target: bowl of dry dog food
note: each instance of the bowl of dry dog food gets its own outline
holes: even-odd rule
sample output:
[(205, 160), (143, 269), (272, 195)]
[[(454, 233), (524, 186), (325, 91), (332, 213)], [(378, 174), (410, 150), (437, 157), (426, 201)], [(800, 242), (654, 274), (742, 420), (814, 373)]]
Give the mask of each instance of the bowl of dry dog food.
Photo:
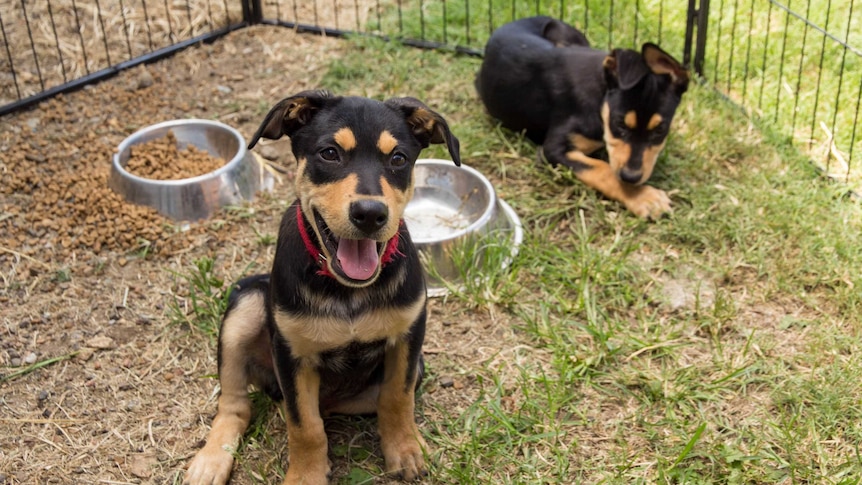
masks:
[(223, 207), (251, 200), (258, 191), (272, 189), (274, 178), (246, 147), (246, 141), (237, 130), (220, 122), (197, 119), (185, 119), (164, 122), (146, 127), (134, 133), (121, 142), (113, 158), (109, 186), (129, 202), (152, 207), (165, 216), (178, 221), (189, 221), (206, 219)]
[(450, 160), (418, 159), (414, 171), (414, 195), (405, 210), (404, 219), (425, 266), (428, 296), (443, 296), (453, 287), (461, 287), (466, 280), (482, 281), (483, 271), (489, 270), (488, 265), (507, 267), (516, 255), (523, 238), (523, 228), (519, 218), (511, 206), (498, 197), (490, 181), (478, 171), (465, 165), (457, 166)]

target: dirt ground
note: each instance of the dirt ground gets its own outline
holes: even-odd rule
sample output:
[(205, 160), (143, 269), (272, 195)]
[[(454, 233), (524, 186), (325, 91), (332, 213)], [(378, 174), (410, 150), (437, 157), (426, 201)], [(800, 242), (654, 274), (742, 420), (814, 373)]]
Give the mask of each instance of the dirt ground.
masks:
[[(151, 210), (126, 204), (106, 187), (112, 151), (124, 138), (142, 126), (175, 118), (218, 118), (250, 138), (272, 101), (315, 85), (331, 58), (340, 54), (341, 42), (273, 27), (257, 27), (240, 30), (213, 44), (194, 47), (159, 63), (128, 71), (108, 81), (47, 102), (34, 109), (0, 118), (0, 379), (0, 484), (64, 483), (174, 483), (203, 441), (215, 411), (215, 343), (197, 330), (170, 323), (169, 308), (173, 302), (187, 304), (188, 286), (180, 278), (200, 257), (213, 257), (217, 275), (228, 281), (244, 273), (252, 262), (255, 270), (266, 271), (274, 250), (269, 235), (275, 235), (280, 213), (293, 197), (289, 171), (271, 193), (242, 208), (225, 212), (183, 231)], [(489, 315), (449, 322), (441, 318), (444, 303), (433, 301), (426, 355), (434, 360), (446, 341), (462, 342), (464, 350), (447, 351), (447, 360), (440, 368), (483, 357), (486, 347), (496, 347), (484, 329), (494, 323)], [(273, 412), (268, 416), (272, 450), (244, 452), (248, 467), (271, 470), (271, 461), (283, 459), (286, 442), (282, 422)], [(463, 405), (472, 392), (469, 381), (444, 376), (423, 398)], [(259, 149), (276, 164), (288, 167), (294, 162), (278, 143)], [(249, 483), (251, 473), (235, 473), (234, 483)], [(500, 342), (513, 337), (505, 330), (495, 330)], [(373, 427), (362, 424), (368, 441), (373, 443)], [(34, 365), (38, 368), (22, 375), (15, 374)]]

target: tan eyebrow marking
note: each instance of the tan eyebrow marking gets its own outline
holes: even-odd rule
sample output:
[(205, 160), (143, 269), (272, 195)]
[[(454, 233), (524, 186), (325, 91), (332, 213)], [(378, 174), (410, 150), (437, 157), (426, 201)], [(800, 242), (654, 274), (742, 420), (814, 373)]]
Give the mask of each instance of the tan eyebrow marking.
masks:
[(335, 142), (342, 147), (345, 151), (349, 151), (354, 149), (357, 145), (356, 137), (351, 129), (346, 127), (340, 129), (335, 133), (334, 138)]
[(630, 111), (626, 113), (624, 118), (624, 122), (627, 127), (634, 130), (637, 126), (637, 116), (635, 111)]
[(647, 130), (651, 130), (655, 128), (663, 121), (663, 117), (659, 114), (657, 113), (652, 115), (647, 126)]
[(383, 130), (381, 133), (377, 142), (377, 146), (380, 151), (385, 154), (390, 154), (395, 148), (398, 144), (398, 142), (394, 136), (387, 130)]

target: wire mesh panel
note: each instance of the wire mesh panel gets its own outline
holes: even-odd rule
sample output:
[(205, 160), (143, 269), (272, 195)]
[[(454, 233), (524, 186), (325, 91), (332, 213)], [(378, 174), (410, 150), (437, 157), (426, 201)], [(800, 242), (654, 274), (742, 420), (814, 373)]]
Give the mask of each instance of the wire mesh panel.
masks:
[(695, 53), (695, 66), (708, 82), (753, 114), (775, 124), (776, 128), (787, 133), (831, 175), (847, 180), (862, 181), (862, 163), (854, 163), (862, 154), (862, 124), (859, 119), (862, 73), (862, 6), (854, 6), (854, 0), (692, 0), (686, 3), (654, 0), (266, 0), (263, 16), (273, 22), (329, 33), (360, 32), (386, 36), (426, 47), (445, 47), (480, 55), (490, 32), (504, 23), (522, 17), (541, 14), (558, 17), (583, 30), (595, 48), (635, 47), (646, 41), (655, 42), (682, 60), (688, 60), (686, 21), (705, 13), (699, 34), (708, 34)]
[(859, 116), (862, 93), (862, 7), (854, 0), (692, 0), (685, 3), (667, 0), (0, 0), (0, 115), (111, 74), (123, 68), (160, 57), (192, 43), (217, 36), (245, 25), (247, 19), (333, 35), (356, 33), (377, 35), (424, 47), (452, 49), (479, 55), (492, 31), (508, 21), (532, 15), (548, 15), (560, 18), (584, 31), (593, 46), (605, 49), (620, 47), (636, 48), (644, 42), (654, 42), (682, 61), (690, 59), (693, 19), (698, 18), (698, 35), (708, 34), (694, 46), (695, 66), (708, 82), (753, 114), (775, 124), (820, 163), (829, 174), (856, 183), (862, 181), (862, 121)]
[(707, 80), (731, 99), (784, 132), (830, 175), (858, 186), (862, 179), (862, 121), (859, 116), (862, 91), (862, 7), (849, 0), (789, 0), (785, 2), (770, 0), (711, 0), (705, 69)]
[(367, 32), (366, 28), (370, 16), (381, 7), (376, 0), (270, 0), (263, 3), (263, 15), (265, 19), (275, 23), (279, 22), (304, 26), (309, 30), (341, 34), (349, 32)]
[(172, 48), (217, 35), (242, 25), (243, 17), (242, 3), (234, 0), (4, 0), (0, 4), (0, 114), (13, 110), (28, 102), (36, 101), (66, 88), (92, 81), (134, 62), (144, 62), (161, 53), (170, 53)]
[(549, 15), (562, 19), (584, 31), (593, 45), (599, 48), (620, 47), (636, 47), (647, 41), (658, 43), (672, 54), (682, 56), (686, 23), (686, 8), (668, 0), (606, 0), (602, 1), (542, 0), (269, 0), (264, 3), (263, 14), (268, 21), (334, 34), (357, 32), (396, 38), (406, 43), (431, 47), (443, 47), (480, 54), (492, 30), (511, 20), (534, 15)]

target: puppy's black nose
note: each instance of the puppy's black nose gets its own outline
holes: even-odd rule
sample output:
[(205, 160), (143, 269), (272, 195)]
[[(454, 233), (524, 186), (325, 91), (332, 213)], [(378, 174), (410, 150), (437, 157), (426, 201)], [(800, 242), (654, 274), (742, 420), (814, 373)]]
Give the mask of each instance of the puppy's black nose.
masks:
[(361, 200), (350, 203), (349, 216), (352, 223), (361, 231), (366, 234), (371, 234), (383, 227), (388, 222), (388, 207), (385, 203), (374, 200)]
[(632, 184), (637, 184), (641, 181), (642, 175), (643, 175), (641, 171), (628, 169), (627, 167), (623, 167), (619, 173), (619, 178), (623, 181)]

